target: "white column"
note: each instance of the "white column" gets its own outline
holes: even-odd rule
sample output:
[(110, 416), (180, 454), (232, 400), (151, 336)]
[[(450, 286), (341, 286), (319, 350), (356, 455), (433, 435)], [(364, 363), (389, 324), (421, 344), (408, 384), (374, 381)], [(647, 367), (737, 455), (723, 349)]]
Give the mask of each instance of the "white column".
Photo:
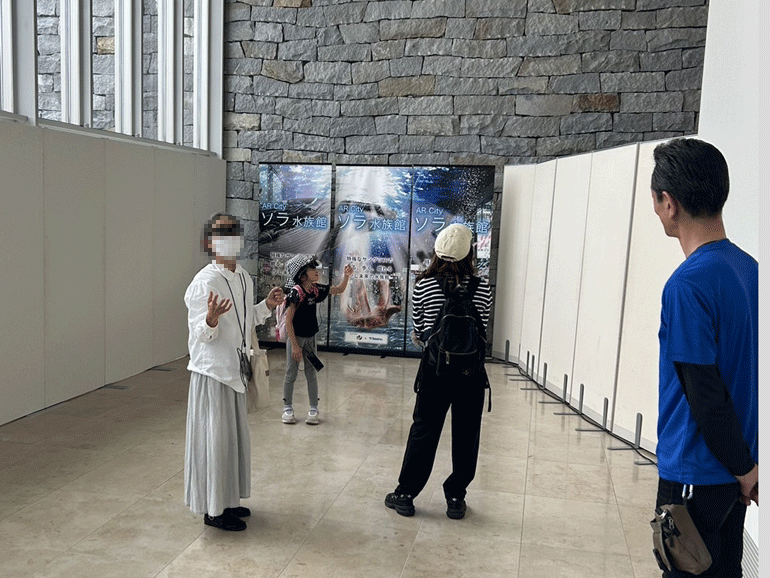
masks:
[(183, 11), (182, 0), (158, 0), (158, 140), (182, 145), (183, 127)]
[(61, 76), (62, 122), (90, 127), (92, 107), (91, 42), (91, 0), (61, 0), (60, 26), (61, 30)]
[(141, 0), (115, 0), (115, 125), (118, 132), (135, 136), (141, 136), (142, 124), (142, 4)]

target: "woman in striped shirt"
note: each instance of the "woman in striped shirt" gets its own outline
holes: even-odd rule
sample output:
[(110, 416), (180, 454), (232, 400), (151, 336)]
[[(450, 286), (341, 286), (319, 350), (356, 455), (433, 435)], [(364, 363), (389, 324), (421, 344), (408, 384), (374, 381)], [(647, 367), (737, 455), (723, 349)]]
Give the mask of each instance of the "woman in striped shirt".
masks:
[[(479, 446), (479, 440), (487, 376), (484, 370), (473, 376), (436, 377), (434, 368), (428, 366), (424, 355), (415, 382), (417, 395), (410, 432), (397, 488), (385, 497), (385, 505), (403, 516), (411, 516), (415, 512), (413, 500), (424, 488), (430, 476), (446, 414), (452, 407), (452, 455), (453, 471), (443, 484), (447, 507), (447, 516), (453, 519), (463, 519), (466, 509), (465, 499), (467, 487), (475, 476)], [(422, 346), (420, 339), (425, 331), (432, 328), (445, 300), (445, 291), (450, 292), (467, 287), (475, 272), (471, 247), (472, 233), (465, 225), (452, 224), (441, 231), (436, 239), (433, 258), (427, 270), (419, 275), (413, 293), (413, 341)], [(490, 287), (486, 281), (480, 280), (472, 299), (483, 325), (479, 330), (485, 335), (492, 300)]]

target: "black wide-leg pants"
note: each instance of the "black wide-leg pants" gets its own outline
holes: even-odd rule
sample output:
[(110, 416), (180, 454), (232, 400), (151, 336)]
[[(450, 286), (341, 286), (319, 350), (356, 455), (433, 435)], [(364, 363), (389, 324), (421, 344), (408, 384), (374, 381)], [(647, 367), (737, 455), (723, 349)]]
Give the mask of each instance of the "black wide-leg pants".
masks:
[(408, 439), (396, 493), (416, 496), (423, 490), (430, 476), (446, 415), (451, 407), (451, 418), (452, 472), (443, 485), (445, 497), (464, 499), (468, 486), (475, 476), (478, 457), (481, 423), (485, 394), (485, 390), (478, 379), (446, 379), (441, 383), (432, 383), (429, 388), (424, 387), (418, 392), (413, 415), (413, 420)]

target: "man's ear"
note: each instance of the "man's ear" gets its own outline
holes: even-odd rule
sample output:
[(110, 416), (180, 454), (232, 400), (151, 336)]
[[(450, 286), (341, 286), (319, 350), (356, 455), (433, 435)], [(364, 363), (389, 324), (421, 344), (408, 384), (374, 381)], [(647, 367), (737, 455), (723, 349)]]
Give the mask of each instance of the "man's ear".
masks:
[(668, 213), (670, 218), (675, 218), (679, 215), (681, 207), (677, 200), (671, 195), (667, 191), (662, 191), (661, 193), (663, 197), (662, 201)]

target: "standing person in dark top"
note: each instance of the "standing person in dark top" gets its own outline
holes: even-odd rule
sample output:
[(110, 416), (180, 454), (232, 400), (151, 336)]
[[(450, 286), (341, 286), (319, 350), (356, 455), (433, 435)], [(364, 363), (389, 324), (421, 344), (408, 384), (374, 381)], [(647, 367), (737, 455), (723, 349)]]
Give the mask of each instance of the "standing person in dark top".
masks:
[[(410, 430), (397, 488), (385, 497), (385, 505), (404, 517), (415, 514), (413, 500), (424, 488), (430, 476), (444, 422), (450, 407), (452, 411), (452, 472), (443, 485), (447, 506), (447, 516), (453, 519), (462, 519), (466, 511), (466, 489), (475, 476), (478, 456), (481, 424), (487, 378), (484, 370), (472, 377), (462, 375), (436, 377), (435, 368), (428, 367), (425, 355), (416, 379), (417, 396)], [(452, 224), (439, 232), (435, 241), (434, 255), (428, 268), (419, 275), (413, 291), (413, 341), (421, 346), (420, 336), (433, 326), (445, 300), (444, 289), (451, 292), (468, 287), (475, 273), (471, 248), (472, 232), (464, 225)], [(485, 334), (492, 301), (491, 290), (486, 281), (481, 280), (473, 296), (473, 302), (483, 325), (480, 329)]]
[(315, 425), (319, 424), (317, 371), (308, 358), (318, 355), (315, 337), (319, 330), (317, 317), (316, 304), (322, 302), (329, 295), (337, 295), (343, 293), (353, 272), (351, 265), (346, 265), (343, 271), (343, 280), (338, 286), (332, 286), (319, 284), (320, 274), (317, 268), (319, 264), (314, 256), (300, 254), (289, 260), (286, 265), (286, 269), (294, 284), (287, 297), (286, 322), (287, 335), (286, 346), (286, 370), (283, 390), (284, 396), (284, 409), (282, 415), (282, 422), (288, 424), (296, 423), (292, 402), (294, 386), (300, 363), (304, 358), (304, 371), (308, 386), (309, 410), (306, 420), (306, 424)]
[[(727, 239), (721, 213), (729, 191), (728, 164), (715, 146), (695, 139), (678, 139), (659, 145), (654, 151), (655, 166), (651, 181), (653, 205), (667, 236), (678, 238), (686, 259), (671, 276), (663, 289), (660, 334), (658, 443), (657, 448), (659, 479), (657, 505), (685, 503), (712, 557), (712, 564), (700, 577), (734, 578), (742, 575), (743, 530), (746, 507), (758, 498), (758, 262)], [(664, 578), (682, 578), (694, 575), (677, 569), (663, 574)]]

